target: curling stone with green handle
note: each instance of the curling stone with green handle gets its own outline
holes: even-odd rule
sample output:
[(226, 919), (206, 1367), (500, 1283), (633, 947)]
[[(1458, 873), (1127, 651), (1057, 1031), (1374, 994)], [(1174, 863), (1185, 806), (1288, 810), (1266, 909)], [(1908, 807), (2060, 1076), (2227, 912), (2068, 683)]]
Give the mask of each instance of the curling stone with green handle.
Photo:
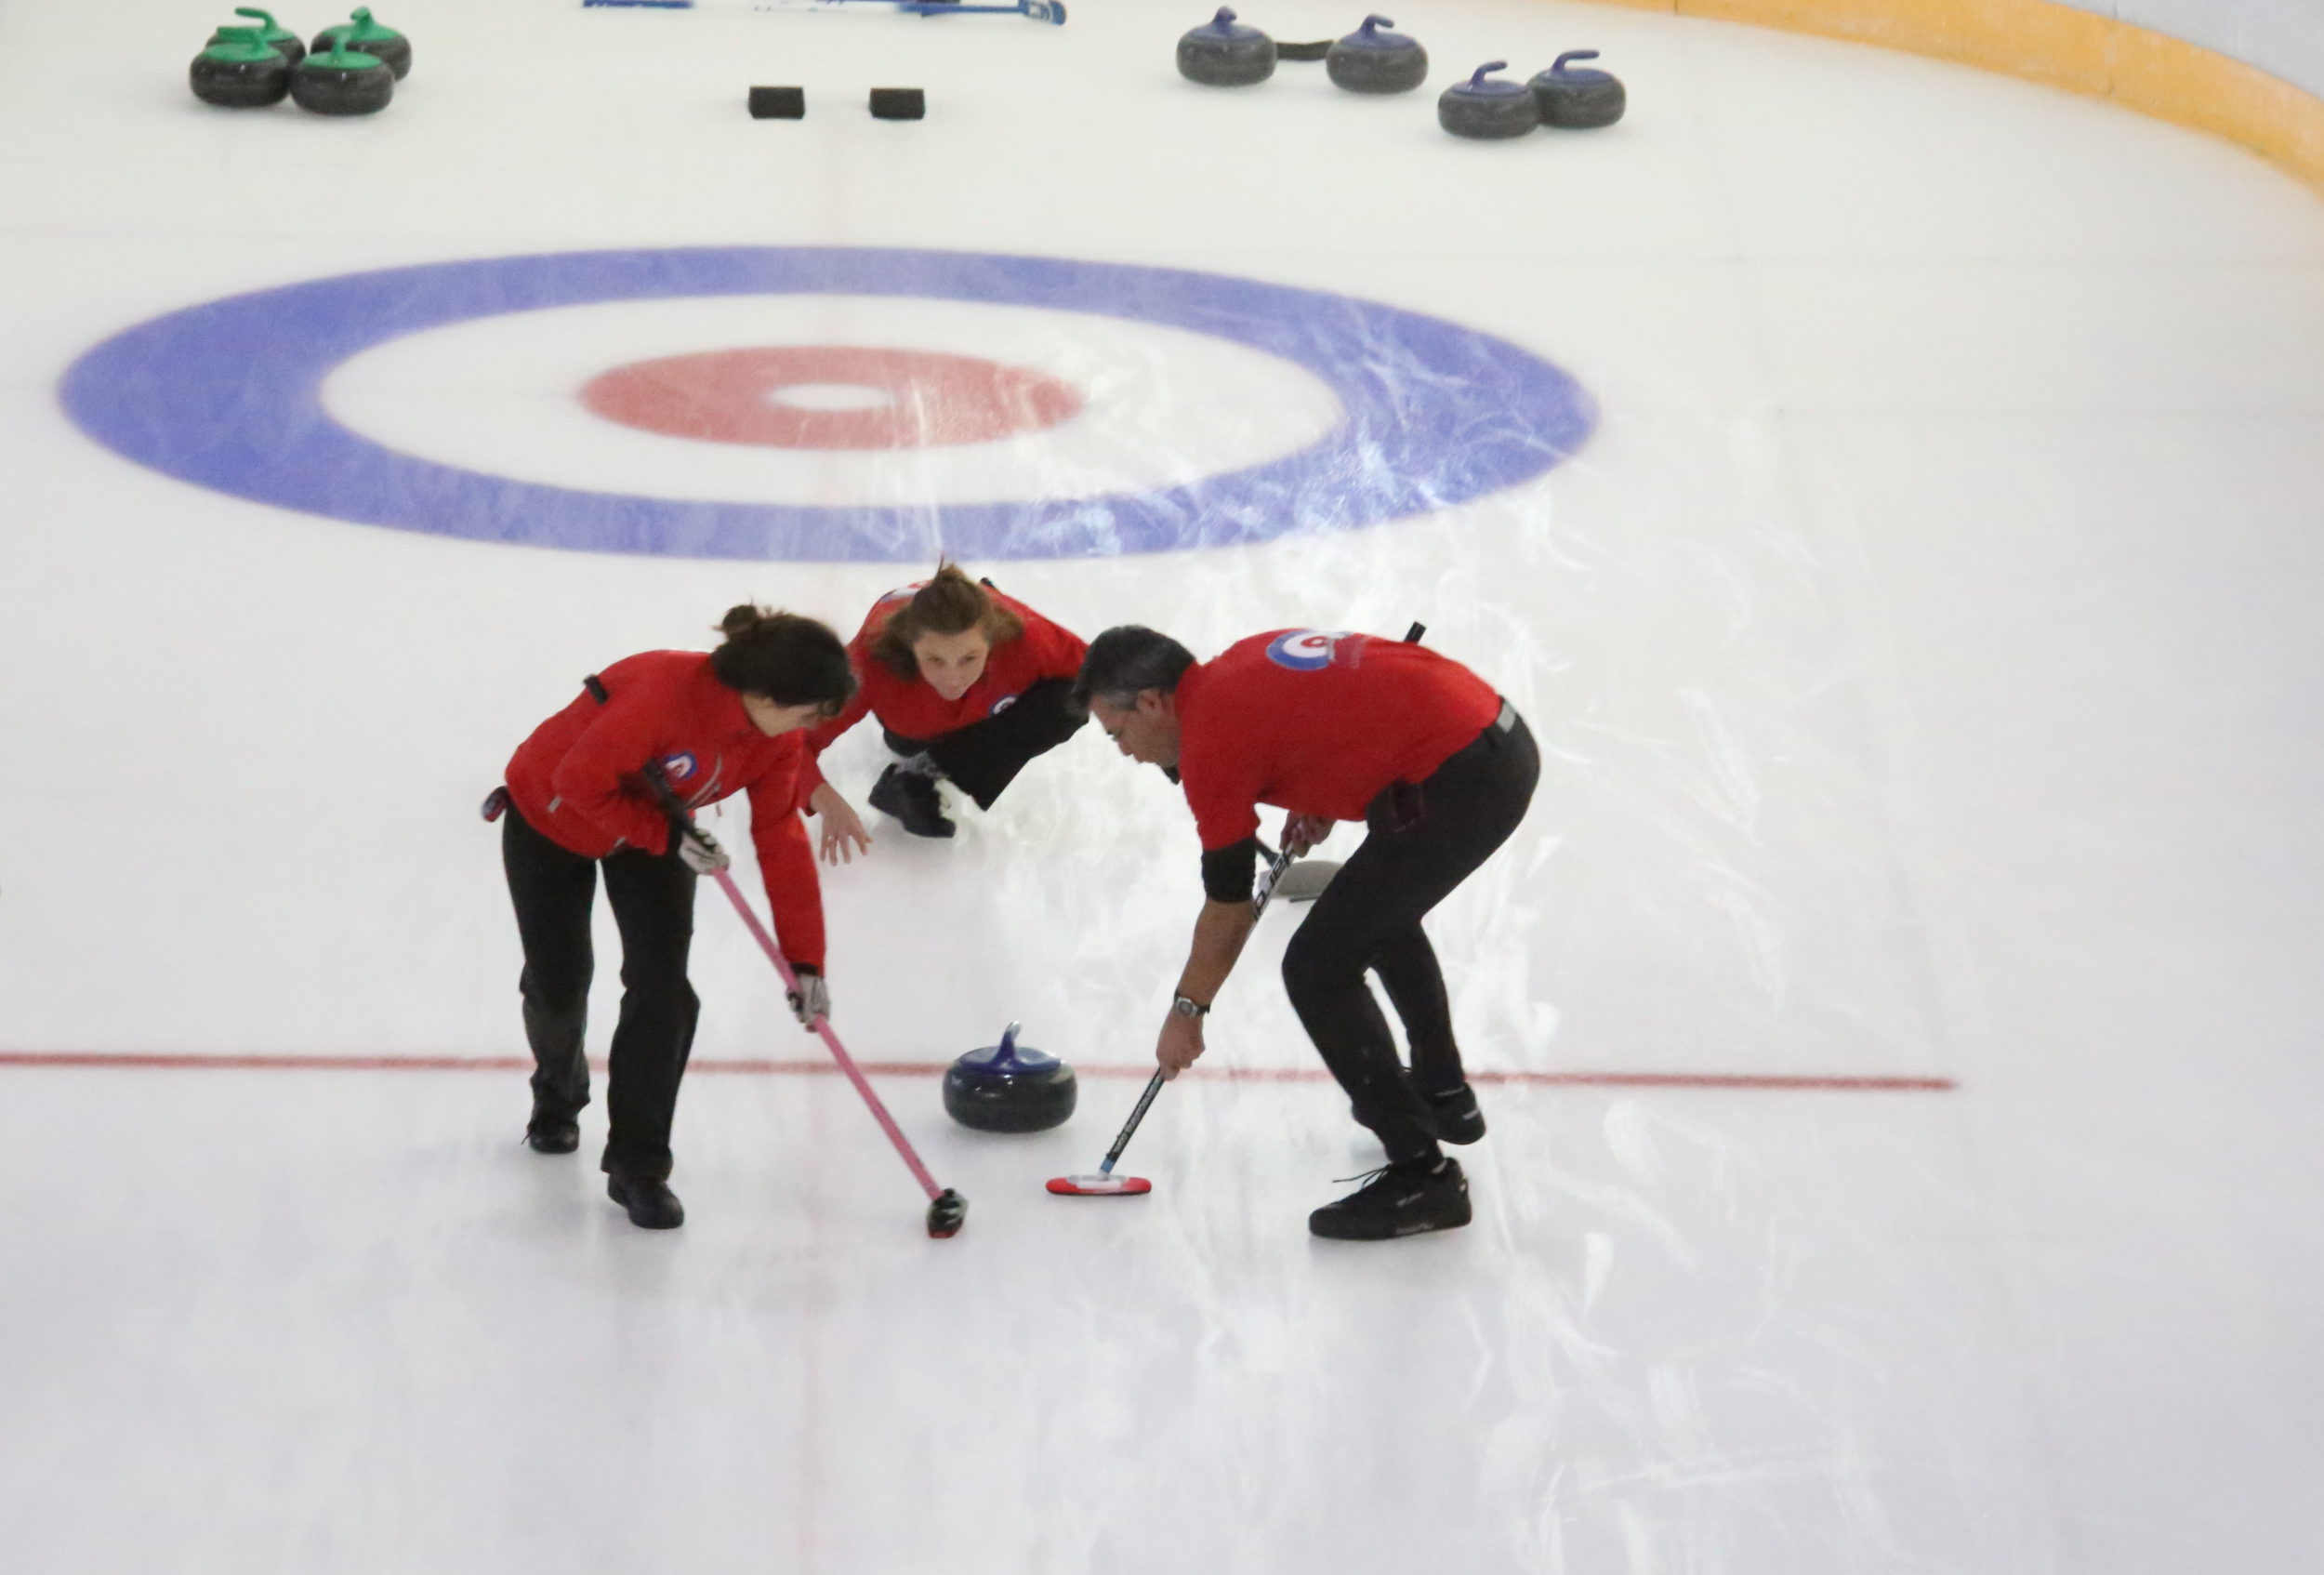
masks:
[(303, 109), (324, 115), (349, 116), (370, 114), (387, 107), (392, 97), (396, 81), (391, 69), (377, 57), (350, 49), (342, 39), (328, 51), (310, 53), (291, 74), (290, 96)]
[(1539, 126), (1539, 112), (1531, 88), (1525, 84), (1507, 80), (1487, 81), (1489, 73), (1506, 69), (1507, 61), (1495, 61), (1480, 66), (1469, 81), (1452, 86), (1439, 97), (1438, 116), (1442, 128), (1455, 136), (1476, 139), (1498, 139), (1526, 136)]
[(206, 103), (228, 108), (267, 107), (280, 102), (289, 91), (290, 66), (283, 53), (263, 42), (259, 28), (220, 28), (221, 41), (213, 43), (191, 61), (190, 81), (193, 94)]
[(374, 56), (388, 65), (398, 82), (408, 76), (412, 63), (412, 47), (406, 36), (376, 22), (370, 10), (366, 7), (354, 10), (350, 22), (328, 28), (317, 34), (312, 45), (319, 53), (343, 41), (352, 49)]
[[(249, 7), (236, 7), (236, 16), (252, 19), (258, 24), (257, 30), (263, 42), (283, 54), (288, 66), (295, 68), (307, 53), (307, 47), (297, 33), (279, 25), (271, 14), (264, 10)], [(214, 46), (227, 41), (229, 33), (247, 31), (237, 24), (218, 29), (208, 41)]]
[(1620, 81), (1608, 73), (1592, 69), (1571, 69), (1568, 62), (1598, 59), (1598, 50), (1575, 50), (1560, 55), (1550, 69), (1535, 75), (1529, 85), (1537, 100), (1542, 124), (1556, 128), (1596, 128), (1613, 125), (1623, 116), (1627, 94)]

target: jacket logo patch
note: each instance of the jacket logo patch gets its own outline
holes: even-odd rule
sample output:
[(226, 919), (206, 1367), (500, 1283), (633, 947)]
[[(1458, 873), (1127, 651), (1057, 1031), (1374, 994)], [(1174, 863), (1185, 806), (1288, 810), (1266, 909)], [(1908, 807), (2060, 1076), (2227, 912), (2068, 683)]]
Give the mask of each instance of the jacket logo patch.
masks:
[(1001, 697), (992, 704), (988, 711), (988, 716), (997, 716), (1015, 704), (1019, 696), (1012, 694)]
[(1267, 657), (1280, 666), (1297, 671), (1317, 671), (1331, 665), (1337, 642), (1347, 636), (1343, 631), (1294, 630), (1279, 635), (1267, 646)]
[(680, 752), (665, 757), (660, 763), (665, 773), (673, 783), (689, 781), (696, 773), (699, 767), (696, 758), (692, 752)]

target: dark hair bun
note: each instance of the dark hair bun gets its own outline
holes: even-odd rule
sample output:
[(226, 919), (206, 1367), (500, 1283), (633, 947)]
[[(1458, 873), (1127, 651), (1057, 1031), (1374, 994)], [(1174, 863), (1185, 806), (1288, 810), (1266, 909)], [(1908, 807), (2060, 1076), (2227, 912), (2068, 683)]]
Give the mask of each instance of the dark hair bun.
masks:
[(718, 625), (726, 641), (710, 655), (713, 673), (724, 686), (744, 694), (759, 695), (785, 708), (817, 703), (837, 709), (853, 696), (857, 682), (845, 646), (828, 626), (810, 617), (744, 603), (732, 608)]

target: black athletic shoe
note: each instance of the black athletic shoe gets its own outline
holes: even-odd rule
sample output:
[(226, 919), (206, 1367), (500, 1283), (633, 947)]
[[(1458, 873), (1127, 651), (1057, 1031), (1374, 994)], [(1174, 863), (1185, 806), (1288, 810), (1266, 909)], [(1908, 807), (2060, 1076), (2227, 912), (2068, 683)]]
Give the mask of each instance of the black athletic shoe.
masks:
[(1369, 1173), (1358, 1192), (1312, 1211), (1309, 1227), (1314, 1235), (1339, 1239), (1364, 1240), (1386, 1239), (1461, 1226), (1471, 1223), (1472, 1213), (1464, 1175), (1457, 1161), (1446, 1158), (1439, 1161), (1388, 1165)]
[(573, 1114), (544, 1106), (536, 1102), (527, 1125), (525, 1140), (530, 1147), (537, 1153), (552, 1155), (571, 1153), (577, 1149), (579, 1139), (577, 1120)]
[(899, 820), (909, 834), (926, 838), (952, 838), (957, 827), (944, 814), (934, 779), (917, 772), (907, 772), (892, 763), (883, 773), (869, 795), (870, 806)]
[(614, 1173), (608, 1177), (608, 1196), (624, 1207), (633, 1224), (646, 1229), (672, 1229), (683, 1224), (683, 1206), (664, 1180)]
[(1473, 1144), (1486, 1135), (1486, 1127), (1473, 1092), (1465, 1082), (1448, 1092), (1433, 1092), (1418, 1090), (1430, 1132), (1440, 1141), (1459, 1145)]

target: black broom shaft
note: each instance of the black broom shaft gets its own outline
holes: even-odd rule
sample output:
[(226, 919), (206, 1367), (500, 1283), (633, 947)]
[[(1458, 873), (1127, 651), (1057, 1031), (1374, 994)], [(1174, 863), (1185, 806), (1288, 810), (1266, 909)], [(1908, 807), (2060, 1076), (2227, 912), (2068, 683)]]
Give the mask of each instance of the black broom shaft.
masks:
[[(1149, 1082), (1125, 1125), (1101, 1165), (1101, 1172), (1109, 1173), (1124, 1151), (1166, 1081), (1165, 1074), (1158, 1069)], [(1253, 901), (1253, 922), (1264, 912), (1276, 882), (1298, 856), (1287, 849), (1274, 859), (1267, 873), (1265, 883)]]
[(1161, 1089), (1166, 1079), (1163, 1072), (1157, 1069), (1149, 1081), (1128, 1119), (1100, 1166), (1101, 1173), (1110, 1174)]

